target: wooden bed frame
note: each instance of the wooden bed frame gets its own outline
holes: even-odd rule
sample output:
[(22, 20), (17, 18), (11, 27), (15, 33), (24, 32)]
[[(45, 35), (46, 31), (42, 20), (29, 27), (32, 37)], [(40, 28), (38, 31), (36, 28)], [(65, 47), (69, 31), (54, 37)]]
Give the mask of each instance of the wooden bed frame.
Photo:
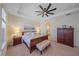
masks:
[(41, 42), (45, 40), (48, 40), (48, 35), (45, 35), (37, 38), (32, 39), (30, 45), (30, 47), (28, 47), (28, 45), (23, 41), (28, 48), (29, 48), (31, 54), (36, 48), (36, 44)]

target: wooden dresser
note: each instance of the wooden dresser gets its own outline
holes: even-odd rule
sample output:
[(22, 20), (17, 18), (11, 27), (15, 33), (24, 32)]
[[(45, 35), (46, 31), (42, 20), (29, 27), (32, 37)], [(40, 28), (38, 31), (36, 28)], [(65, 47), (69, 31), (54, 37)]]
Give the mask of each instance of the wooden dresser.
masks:
[(57, 42), (60, 43), (73, 47), (74, 47), (74, 28), (57, 28)]

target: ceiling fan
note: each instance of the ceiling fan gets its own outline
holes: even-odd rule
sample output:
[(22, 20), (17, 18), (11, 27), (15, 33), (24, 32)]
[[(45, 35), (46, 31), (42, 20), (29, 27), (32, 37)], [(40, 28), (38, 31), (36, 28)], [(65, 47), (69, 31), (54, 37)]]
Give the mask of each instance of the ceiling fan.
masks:
[(39, 7), (43, 10), (41, 11), (34, 11), (40, 13), (37, 15), (42, 15), (42, 17), (47, 16), (48, 18), (49, 14), (53, 15), (55, 13), (51, 13), (51, 11), (54, 11), (58, 8), (54, 8), (50, 10), (49, 10), (51, 6), (51, 4), (50, 2), (47, 8), (43, 8), (40, 4)]

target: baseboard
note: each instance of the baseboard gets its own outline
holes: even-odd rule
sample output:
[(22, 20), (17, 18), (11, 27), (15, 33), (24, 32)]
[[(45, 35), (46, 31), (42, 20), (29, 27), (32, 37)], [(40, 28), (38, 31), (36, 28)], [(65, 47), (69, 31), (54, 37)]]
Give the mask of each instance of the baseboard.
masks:
[(79, 49), (79, 45), (74, 45), (74, 47), (78, 47)]
[(50, 39), (54, 42), (57, 42), (57, 39), (56, 38), (52, 38)]

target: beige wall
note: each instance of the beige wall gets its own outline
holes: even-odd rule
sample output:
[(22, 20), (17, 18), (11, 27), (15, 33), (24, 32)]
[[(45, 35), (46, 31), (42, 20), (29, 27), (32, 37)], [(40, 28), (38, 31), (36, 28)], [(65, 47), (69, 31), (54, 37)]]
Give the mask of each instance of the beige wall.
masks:
[[(62, 25), (67, 25), (67, 27), (72, 26), (73, 26), (75, 30), (74, 31), (74, 45), (77, 47), (79, 47), (79, 12), (75, 12), (71, 15), (67, 16), (66, 15), (60, 16), (55, 18), (49, 19), (51, 25), (50, 30), (51, 37), (53, 41), (57, 41), (57, 27), (62, 27)], [(45, 21), (42, 21), (40, 26), (41, 30), (42, 33), (46, 33), (46, 28)]]
[(40, 24), (41, 34), (46, 34), (46, 26), (45, 21), (42, 21)]
[[(79, 22), (78, 24), (79, 20), (79, 12), (78, 14), (74, 14), (67, 16), (61, 16), (54, 18), (50, 19), (51, 27), (50, 31), (51, 29), (50, 35), (51, 33), (52, 40), (57, 41), (57, 27), (61, 27), (63, 25), (67, 25), (67, 27), (72, 26), (75, 28), (74, 35), (74, 45), (78, 47), (79, 47), (79, 38), (78, 40), (79, 36), (78, 37), (79, 33)], [(34, 21), (22, 18), (21, 18), (17, 16), (12, 15), (8, 15), (8, 26), (7, 24), (8, 32), (7, 30), (8, 34), (8, 41), (12, 40), (11, 39), (11, 35), (13, 34), (13, 26), (16, 27), (20, 27), (22, 29), (24, 25), (30, 25), (34, 26), (38, 24), (38, 22), (34, 22)], [(43, 33), (46, 33), (46, 26), (44, 21), (43, 21), (40, 23), (41, 33), (45, 34)]]
[(26, 19), (16, 16), (8, 14), (7, 27), (7, 29), (8, 41), (10, 43), (12, 38), (12, 34), (14, 34), (14, 27), (18, 27), (22, 30), (25, 24), (27, 26), (32, 26), (33, 27), (37, 24), (39, 23), (37, 22), (35, 22), (31, 20)]
[(53, 40), (57, 41), (57, 27), (62, 27), (62, 25), (67, 25), (67, 27), (72, 26), (73, 26), (75, 30), (74, 31), (74, 45), (78, 47), (79, 47), (79, 14), (74, 14), (67, 16), (63, 16), (57, 17), (53, 19), (51, 19), (51, 24), (52, 24), (51, 28), (51, 32), (52, 38)]

